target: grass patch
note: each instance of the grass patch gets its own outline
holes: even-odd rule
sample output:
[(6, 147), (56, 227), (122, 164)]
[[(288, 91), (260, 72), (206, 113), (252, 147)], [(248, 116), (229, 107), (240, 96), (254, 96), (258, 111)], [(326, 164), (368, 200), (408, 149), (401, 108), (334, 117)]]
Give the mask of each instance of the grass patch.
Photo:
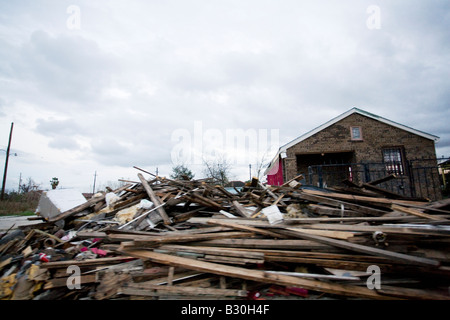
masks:
[(17, 194), (15, 193), (6, 195), (6, 199), (0, 202), (0, 216), (9, 216), (13, 215), (28, 216), (34, 215), (36, 209), (39, 202), (40, 194), (37, 192), (30, 192), (23, 194)]

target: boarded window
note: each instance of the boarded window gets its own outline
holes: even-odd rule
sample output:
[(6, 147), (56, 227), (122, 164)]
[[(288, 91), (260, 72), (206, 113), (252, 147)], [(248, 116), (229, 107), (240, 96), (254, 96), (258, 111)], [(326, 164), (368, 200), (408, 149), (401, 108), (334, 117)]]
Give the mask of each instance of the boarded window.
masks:
[(383, 160), (385, 164), (385, 167), (388, 174), (402, 175), (406, 174), (405, 173), (402, 148), (396, 147), (392, 147), (394, 148), (384, 148), (383, 151)]

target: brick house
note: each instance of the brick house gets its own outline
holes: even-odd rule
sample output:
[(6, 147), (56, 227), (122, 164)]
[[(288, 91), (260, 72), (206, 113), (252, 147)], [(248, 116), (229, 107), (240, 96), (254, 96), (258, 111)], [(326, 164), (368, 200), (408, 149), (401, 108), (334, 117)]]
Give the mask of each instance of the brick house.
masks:
[(304, 175), (306, 184), (322, 187), (331, 187), (341, 184), (343, 180), (349, 180), (355, 183), (362, 183), (381, 178), (394, 173), (397, 178), (378, 186), (403, 195), (413, 197), (424, 197), (432, 200), (441, 199), (440, 185), (435, 148), (438, 137), (409, 127), (357, 108), (353, 108), (280, 147), (265, 173), (269, 185), (280, 185), (300, 174)]

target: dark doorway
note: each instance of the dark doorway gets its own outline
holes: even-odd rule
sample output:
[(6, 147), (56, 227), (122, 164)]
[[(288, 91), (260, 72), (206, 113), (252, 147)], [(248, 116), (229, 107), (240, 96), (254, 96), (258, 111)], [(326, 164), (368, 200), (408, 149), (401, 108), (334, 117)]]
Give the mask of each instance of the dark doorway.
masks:
[[(334, 181), (330, 181), (324, 182), (329, 185), (339, 181), (339, 182), (345, 179), (351, 179), (352, 177), (351, 167), (350, 165), (354, 160), (354, 152), (351, 151), (349, 152), (322, 153), (306, 154), (300, 154), (296, 155), (297, 165), (297, 173), (301, 174), (305, 177), (306, 181), (310, 181), (310, 174), (316, 174), (309, 172), (309, 168), (312, 166), (328, 165), (328, 169), (333, 171), (331, 176)], [(316, 182), (321, 185), (322, 185), (322, 182)]]

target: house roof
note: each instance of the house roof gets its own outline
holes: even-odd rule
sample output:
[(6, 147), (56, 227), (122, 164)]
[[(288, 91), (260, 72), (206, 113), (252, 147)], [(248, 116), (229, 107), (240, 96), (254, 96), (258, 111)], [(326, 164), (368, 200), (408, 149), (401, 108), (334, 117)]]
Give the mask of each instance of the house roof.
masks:
[(438, 142), (440, 138), (436, 136), (407, 126), (363, 110), (355, 107), (321, 125), (310, 131), (302, 135), (280, 147), (278, 152), (272, 160), (270, 164), (265, 173), (269, 172), (272, 167), (276, 162), (280, 154), (285, 153), (287, 149), (293, 146), (317, 133), (334, 124), (351, 115), (356, 113), (398, 128), (434, 141), (434, 142)]

